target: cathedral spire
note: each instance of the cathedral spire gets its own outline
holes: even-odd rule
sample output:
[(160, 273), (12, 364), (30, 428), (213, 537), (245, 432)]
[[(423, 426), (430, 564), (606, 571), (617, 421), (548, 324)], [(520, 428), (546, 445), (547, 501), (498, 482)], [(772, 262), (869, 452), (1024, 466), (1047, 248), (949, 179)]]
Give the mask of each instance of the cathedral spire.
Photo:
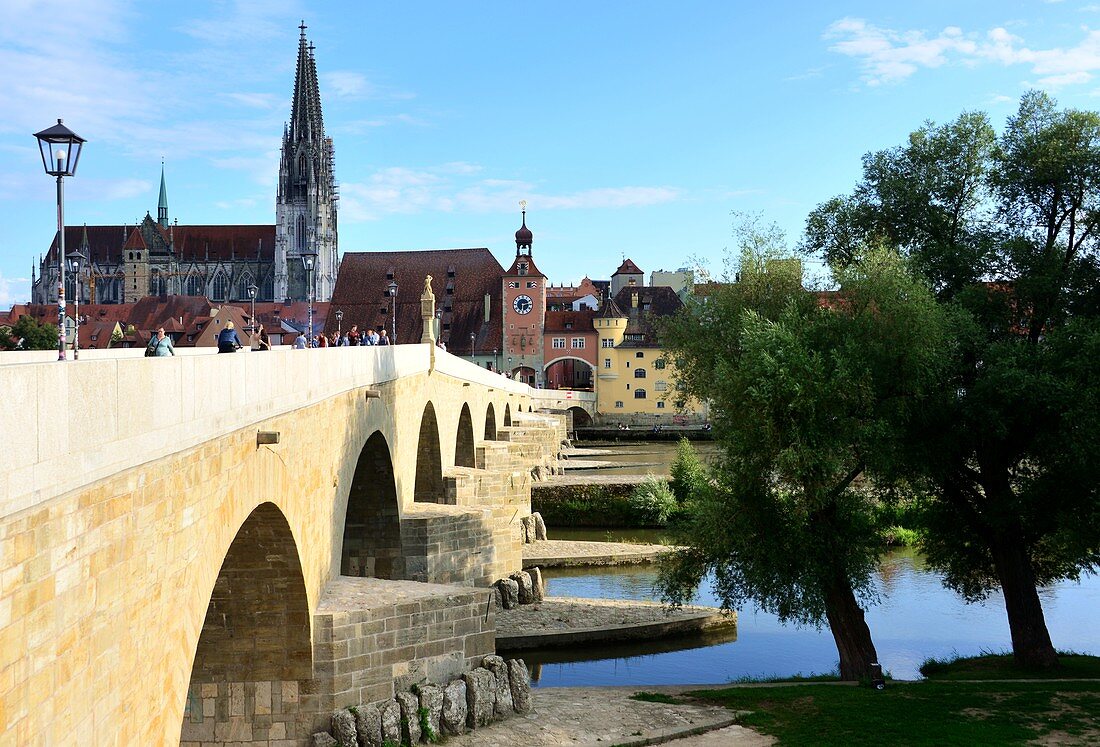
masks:
[(304, 20), (300, 26), (300, 34), (289, 138), (293, 142), (303, 139), (319, 142), (323, 135), (323, 127), (320, 98), (313, 47), (307, 40), (305, 33), (306, 26)]
[(168, 203), (165, 176), (164, 162), (162, 157), (162, 170), (160, 184), (160, 191), (158, 205), (158, 223), (163, 227), (168, 227)]

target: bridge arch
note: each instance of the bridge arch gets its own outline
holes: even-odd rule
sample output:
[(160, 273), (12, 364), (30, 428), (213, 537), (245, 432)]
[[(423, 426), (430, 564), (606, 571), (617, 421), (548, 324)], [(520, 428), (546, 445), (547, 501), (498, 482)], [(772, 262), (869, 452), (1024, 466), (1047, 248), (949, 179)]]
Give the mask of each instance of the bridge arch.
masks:
[(404, 577), (401, 544), (399, 501), (389, 446), (383, 434), (376, 430), (367, 440), (360, 453), (350, 487), (344, 522), (340, 574), (347, 576), (369, 576), (384, 579), (400, 579)]
[(504, 426), (509, 428), (512, 424), (510, 404), (506, 402), (504, 413)]
[(442, 473), (442, 464), (438, 423), (433, 403), (428, 400), (422, 414), (417, 451), (414, 493), (414, 502), (444, 503), (444, 489)]
[[(313, 664), (309, 608), (306, 587), (297, 545), (286, 517), (276, 505), (267, 501), (254, 509), (244, 521), (227, 550), (209, 596), (207, 610), (193, 659), (187, 702), (181, 729), (181, 741), (206, 741), (193, 721), (203, 722), (204, 700), (214, 699), (216, 711), (223, 705), (228, 709), (231, 693), (264, 688), (281, 691), (285, 683), (294, 683), (294, 687), (311, 680)], [(201, 709), (192, 720), (191, 708)]]
[(484, 432), (484, 440), (495, 440), (497, 435), (495, 410), (493, 405), (490, 401), (487, 406), (486, 410)]
[(547, 388), (558, 389), (592, 390), (595, 371), (593, 363), (577, 356), (569, 355), (563, 355), (555, 358), (544, 365), (543, 372)]
[(455, 458), (455, 467), (475, 467), (474, 446), (474, 434), (470, 409), (468, 403), (463, 403), (459, 417), (456, 435)]
[(592, 424), (593, 420), (589, 412), (583, 408), (578, 406), (568, 407), (568, 412), (572, 414), (573, 421), (573, 426), (587, 426)]

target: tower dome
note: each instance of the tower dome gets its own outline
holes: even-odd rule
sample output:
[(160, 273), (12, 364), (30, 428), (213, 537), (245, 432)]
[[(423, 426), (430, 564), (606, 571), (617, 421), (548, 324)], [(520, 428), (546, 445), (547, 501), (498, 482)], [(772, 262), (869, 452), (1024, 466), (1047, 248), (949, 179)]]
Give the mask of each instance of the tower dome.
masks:
[(531, 231), (526, 225), (525, 221), (526, 207), (526, 200), (520, 202), (522, 213), (522, 224), (520, 228), (515, 234), (515, 239), (517, 247), (517, 256), (522, 248), (526, 248), (530, 254), (533, 239), (533, 235)]

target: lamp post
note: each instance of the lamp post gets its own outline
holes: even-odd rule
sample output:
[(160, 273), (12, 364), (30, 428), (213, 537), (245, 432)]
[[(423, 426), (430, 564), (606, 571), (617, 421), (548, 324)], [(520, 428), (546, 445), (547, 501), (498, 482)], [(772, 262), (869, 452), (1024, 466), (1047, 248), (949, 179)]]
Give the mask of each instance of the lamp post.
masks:
[(340, 344), (340, 341), (342, 341), (342, 320), (344, 315), (342, 310), (338, 310), (334, 313), (338, 323), (338, 331), (337, 344)]
[(396, 280), (391, 280), (387, 286), (388, 292), (391, 298), (391, 345), (397, 345), (396, 334), (396, 306), (398, 290), (398, 285)]
[(307, 281), (308, 323), (309, 330), (307, 340), (307, 347), (314, 347), (313, 332), (313, 283), (312, 281), (315, 262), (318, 255), (316, 251), (312, 249), (306, 249), (301, 254), (302, 261), (306, 272)]
[(83, 264), (86, 257), (79, 250), (75, 250), (67, 255), (70, 270), (73, 274), (74, 280), (74, 316), (76, 324), (74, 329), (73, 348), (73, 359), (77, 360), (79, 356), (79, 328), (80, 324), (79, 305), (81, 293), (81, 280)]
[(252, 317), (249, 326), (249, 331), (252, 335), (256, 333), (256, 292), (261, 288), (257, 288), (255, 283), (249, 286), (249, 300), (252, 301)]
[(58, 261), (59, 274), (58, 289), (58, 320), (59, 324), (58, 361), (66, 361), (65, 302), (65, 272), (64, 199), (63, 177), (74, 176), (85, 140), (63, 125), (62, 119), (58, 119), (57, 124), (35, 134), (38, 140), (44, 168), (47, 174), (56, 177), (57, 191)]
[(493, 365), (495, 370), (499, 373), (500, 368), (498, 358), (498, 349), (494, 347), (493, 352)]
[(470, 333), (471, 353), (471, 362), (474, 362), (476, 333)]

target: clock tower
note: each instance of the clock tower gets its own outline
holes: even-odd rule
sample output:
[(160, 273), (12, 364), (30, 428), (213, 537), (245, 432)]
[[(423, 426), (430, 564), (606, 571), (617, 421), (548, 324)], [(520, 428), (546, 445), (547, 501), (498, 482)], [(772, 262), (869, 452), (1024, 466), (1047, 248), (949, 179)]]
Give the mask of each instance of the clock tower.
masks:
[(502, 277), (503, 317), (502, 368), (514, 378), (534, 386), (542, 384), (544, 355), (543, 336), (546, 308), (546, 278), (534, 264), (532, 256), (533, 235), (525, 222), (526, 202), (521, 200), (522, 226), (515, 234), (516, 252), (515, 260)]

